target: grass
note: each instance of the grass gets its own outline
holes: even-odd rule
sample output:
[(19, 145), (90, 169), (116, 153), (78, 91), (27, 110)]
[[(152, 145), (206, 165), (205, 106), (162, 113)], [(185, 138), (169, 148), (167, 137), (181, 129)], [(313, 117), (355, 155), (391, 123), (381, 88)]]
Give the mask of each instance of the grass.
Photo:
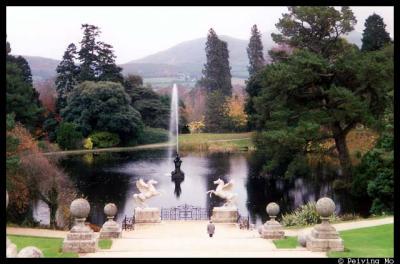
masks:
[(183, 134), (179, 136), (179, 146), (180, 150), (185, 151), (198, 151), (221, 152), (231, 152), (247, 150), (254, 148), (251, 137), (252, 137), (252, 132), (248, 132), (244, 133), (209, 133), (187, 134)]
[(394, 224), (387, 224), (378, 226), (351, 230), (339, 232), (341, 237), (344, 241), (345, 251), (343, 252), (329, 252), (327, 256), (335, 258), (344, 257), (394, 257)]
[(299, 246), (297, 239), (297, 237), (289, 236), (291, 237), (285, 237), (284, 239), (274, 240), (273, 241), (273, 242), (277, 248), (297, 248), (295, 247)]
[(9, 235), (8, 234), (8, 238), (17, 246), (17, 250), (19, 251), (23, 248), (29, 246), (34, 246), (40, 249), (44, 253), (44, 257), (51, 258), (75, 258), (79, 257), (77, 253), (62, 253), (62, 245), (63, 239), (61, 238), (36, 237), (31, 236)]
[[(333, 258), (352, 257), (394, 257), (394, 224), (387, 224), (378, 226), (343, 231), (339, 232), (340, 236), (344, 241), (345, 251), (341, 252), (328, 252), (328, 256)], [(297, 239), (297, 237), (285, 237), (284, 239), (278, 240), (274, 240), (273, 242), (277, 248), (294, 248), (299, 246)]]
[(110, 239), (100, 239), (98, 245), (100, 249), (110, 249), (112, 245), (112, 240)]

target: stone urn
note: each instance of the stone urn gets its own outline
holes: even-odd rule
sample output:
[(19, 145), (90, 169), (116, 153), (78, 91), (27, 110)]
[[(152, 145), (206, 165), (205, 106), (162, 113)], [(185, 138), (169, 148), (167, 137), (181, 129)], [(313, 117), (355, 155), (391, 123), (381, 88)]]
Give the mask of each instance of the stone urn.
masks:
[(37, 248), (32, 246), (31, 246), (23, 248), (18, 254), (17, 257), (20, 258), (42, 258), (44, 257), (43, 254), (40, 249)]

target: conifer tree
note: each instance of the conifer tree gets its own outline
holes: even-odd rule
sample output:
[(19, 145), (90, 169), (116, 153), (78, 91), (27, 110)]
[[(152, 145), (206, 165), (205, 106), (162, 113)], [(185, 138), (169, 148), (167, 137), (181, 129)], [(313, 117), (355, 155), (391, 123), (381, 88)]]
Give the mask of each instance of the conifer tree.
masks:
[(98, 45), (96, 42), (96, 37), (99, 36), (100, 32), (99, 28), (96, 26), (88, 24), (83, 24), (81, 29), (84, 29), (83, 35), (84, 34), (82, 41), (80, 42), (81, 48), (78, 53), (78, 58), (81, 63), (80, 68), (80, 73), (78, 78), (79, 82), (88, 81), (95, 81), (98, 75), (97, 68), (98, 59), (97, 55)]
[(206, 63), (203, 70), (203, 78), (201, 82), (207, 89), (208, 92), (219, 90), (226, 96), (230, 96), (232, 92), (231, 77), (229, 62), (229, 54), (226, 42), (220, 40), (214, 30), (211, 28), (208, 35), (205, 49), (206, 53)]
[(98, 70), (99, 74), (98, 79), (100, 81), (109, 81), (123, 83), (124, 81), (122, 74), (121, 75), (122, 68), (117, 66), (115, 62), (116, 57), (113, 53), (112, 46), (103, 42), (99, 42), (97, 43), (98, 51), (97, 50), (98, 56), (97, 58), (98, 62)]
[(385, 23), (383, 22), (383, 18), (378, 15), (374, 13), (373, 15), (369, 16), (366, 20), (364, 24), (365, 28), (363, 32), (362, 43), (362, 51), (371, 51), (378, 50), (384, 47), (384, 45), (390, 43), (391, 41), (389, 34), (385, 29), (386, 27)]
[(251, 76), (255, 74), (257, 72), (264, 66), (265, 62), (263, 55), (263, 45), (261, 39), (261, 35), (256, 25), (253, 25), (252, 29), (251, 30), (251, 35), (249, 43), (247, 48), (247, 52), (249, 60), (250, 65), (248, 67), (249, 75)]
[(76, 51), (76, 47), (72, 42), (67, 48), (60, 63), (57, 67), (56, 72), (57, 70), (57, 76), (55, 81), (57, 94), (56, 111), (58, 112), (66, 106), (66, 101), (67, 95), (71, 92), (73, 88), (77, 83), (77, 79), (79, 72), (79, 67), (75, 64), (74, 59), (75, 61), (77, 53)]

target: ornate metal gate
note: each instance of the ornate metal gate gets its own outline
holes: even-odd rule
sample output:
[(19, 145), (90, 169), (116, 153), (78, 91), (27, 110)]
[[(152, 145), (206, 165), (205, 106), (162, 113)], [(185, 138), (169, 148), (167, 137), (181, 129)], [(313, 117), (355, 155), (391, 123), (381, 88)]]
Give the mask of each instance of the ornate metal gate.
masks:
[(164, 220), (208, 220), (209, 218), (208, 212), (207, 209), (186, 204), (175, 207), (167, 208), (161, 208), (161, 219)]

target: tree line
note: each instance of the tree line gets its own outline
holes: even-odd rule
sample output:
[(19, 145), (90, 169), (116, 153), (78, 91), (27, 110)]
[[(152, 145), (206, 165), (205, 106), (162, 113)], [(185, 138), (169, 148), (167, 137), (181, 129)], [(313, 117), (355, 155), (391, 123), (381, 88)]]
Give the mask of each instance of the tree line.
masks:
[[(371, 201), (371, 213), (393, 212), (393, 89), (393, 43), (385, 29), (382, 17), (376, 14), (371, 15), (365, 22), (361, 49), (345, 40), (343, 36), (353, 30), (357, 20), (349, 7), (343, 7), (339, 10), (333, 7), (300, 7), (294, 6), (288, 8), (289, 12), (282, 16), (276, 26), (280, 33), (271, 35), (274, 41), (286, 48), (269, 51), (272, 61), (269, 65), (263, 65), (262, 56), (262, 47), (258, 33), (254, 30), (249, 44), (250, 76), (246, 86), (248, 96), (245, 109), (248, 116), (248, 127), (256, 130), (255, 142), (258, 150), (265, 156), (264, 173), (289, 178), (301, 175), (310, 175), (309, 160), (311, 156), (332, 155), (338, 158), (341, 169), (337, 178), (337, 186), (341, 186), (359, 198)], [(355, 166), (348, 148), (347, 136), (357, 125), (374, 129), (380, 136), (375, 148), (361, 158), (361, 165)]]

